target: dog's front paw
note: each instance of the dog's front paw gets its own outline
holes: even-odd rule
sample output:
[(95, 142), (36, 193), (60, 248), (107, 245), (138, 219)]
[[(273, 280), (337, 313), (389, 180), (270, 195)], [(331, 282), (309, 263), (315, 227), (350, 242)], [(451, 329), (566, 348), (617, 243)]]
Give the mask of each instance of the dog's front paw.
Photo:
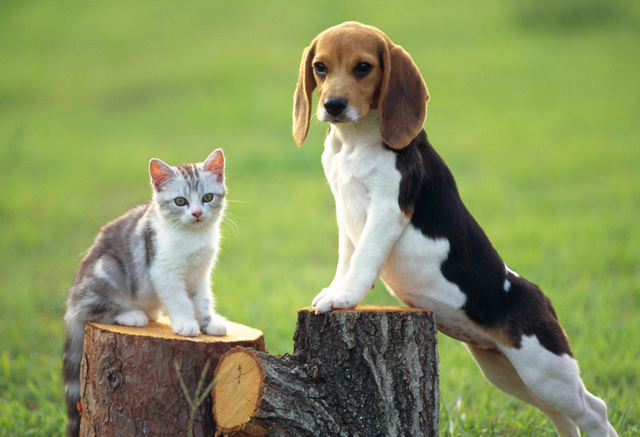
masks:
[(318, 314), (330, 311), (333, 309), (333, 296), (330, 288), (325, 288), (315, 297), (312, 303), (312, 307), (315, 309), (315, 313)]
[(171, 320), (172, 328), (174, 333), (181, 336), (192, 337), (198, 336), (200, 331), (200, 327), (198, 323), (195, 319), (181, 318), (175, 318)]
[(323, 298), (331, 293), (331, 287), (323, 289), (312, 301), (312, 306), (313, 308), (317, 308), (318, 303), (322, 300), (323, 300)]
[(348, 309), (355, 308), (358, 303), (365, 297), (357, 293), (346, 291), (341, 287), (332, 285), (328, 288), (324, 289), (313, 301), (312, 305), (315, 310), (316, 314), (324, 313), (336, 309)]

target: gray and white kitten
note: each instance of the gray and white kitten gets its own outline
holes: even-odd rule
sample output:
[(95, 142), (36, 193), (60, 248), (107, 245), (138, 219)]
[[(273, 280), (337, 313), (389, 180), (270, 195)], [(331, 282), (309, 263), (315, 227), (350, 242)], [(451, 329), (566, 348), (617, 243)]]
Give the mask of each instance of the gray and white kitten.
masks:
[(79, 375), (85, 322), (90, 321), (140, 327), (157, 319), (163, 306), (170, 318), (173, 331), (181, 336), (197, 336), (200, 331), (212, 335), (225, 335), (227, 331), (225, 319), (214, 312), (214, 301), (210, 286), (210, 273), (214, 264), (219, 244), (219, 227), (225, 206), (224, 157), (222, 150), (217, 149), (202, 163), (188, 164), (172, 167), (157, 159), (151, 159), (149, 169), (153, 191), (153, 201), (135, 208), (104, 226), (79, 266), (74, 282), (67, 292), (66, 333), (63, 356), (63, 372), (68, 415), (67, 436), (77, 436), (79, 431), (79, 416), (76, 403), (80, 401), (80, 388)]

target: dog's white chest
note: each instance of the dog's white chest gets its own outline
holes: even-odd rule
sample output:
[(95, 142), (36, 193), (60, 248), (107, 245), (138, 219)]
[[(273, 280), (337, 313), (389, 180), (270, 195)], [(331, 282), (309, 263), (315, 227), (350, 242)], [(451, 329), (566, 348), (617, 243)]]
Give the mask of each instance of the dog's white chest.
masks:
[[(363, 231), (369, 215), (375, 207), (371, 202), (378, 202), (382, 199), (397, 199), (401, 176), (395, 168), (395, 157), (392, 151), (384, 149), (381, 140), (357, 143), (342, 143), (333, 132), (332, 128), (332, 134), (327, 138), (322, 160), (326, 176), (336, 200), (336, 204), (338, 219), (345, 228), (349, 237), (353, 243), (357, 244)], [(401, 214), (398, 206), (397, 213)]]

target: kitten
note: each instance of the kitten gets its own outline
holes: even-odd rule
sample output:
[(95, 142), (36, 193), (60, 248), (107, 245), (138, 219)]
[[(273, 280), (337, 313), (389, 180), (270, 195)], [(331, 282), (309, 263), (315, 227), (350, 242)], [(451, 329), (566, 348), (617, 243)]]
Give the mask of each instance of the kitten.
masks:
[(151, 159), (149, 169), (153, 191), (153, 201), (135, 208), (104, 226), (79, 266), (74, 282), (67, 292), (66, 333), (63, 356), (63, 372), (68, 415), (67, 436), (77, 436), (79, 431), (79, 416), (76, 403), (80, 401), (80, 387), (79, 376), (85, 321), (141, 327), (158, 318), (162, 305), (167, 311), (174, 333), (184, 336), (197, 336), (200, 331), (212, 335), (225, 335), (227, 331), (225, 319), (214, 312), (214, 301), (210, 286), (210, 274), (216, 258), (219, 240), (219, 226), (225, 206), (224, 157), (222, 150), (217, 149), (202, 163), (171, 167), (157, 159)]

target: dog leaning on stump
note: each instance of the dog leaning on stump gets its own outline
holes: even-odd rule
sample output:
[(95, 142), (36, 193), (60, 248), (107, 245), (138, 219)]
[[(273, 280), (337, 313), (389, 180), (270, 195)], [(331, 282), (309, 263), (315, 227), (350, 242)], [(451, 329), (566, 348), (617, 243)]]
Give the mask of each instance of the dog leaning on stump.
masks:
[(438, 436), (439, 397), (437, 341), (435, 321), (431, 310), (396, 307), (361, 306), (353, 310), (341, 310), (319, 315), (310, 308), (299, 309), (293, 355), (273, 356), (266, 352), (262, 331), (237, 324), (230, 324), (230, 332), (223, 338), (203, 335), (193, 338), (175, 336), (166, 321), (139, 328), (87, 323), (81, 373), (81, 436), (155, 435), (160, 436), (186, 435), (190, 422), (190, 399), (197, 398), (206, 385), (213, 381), (212, 395), (204, 394), (191, 419), (193, 436), (231, 435), (242, 436)]

